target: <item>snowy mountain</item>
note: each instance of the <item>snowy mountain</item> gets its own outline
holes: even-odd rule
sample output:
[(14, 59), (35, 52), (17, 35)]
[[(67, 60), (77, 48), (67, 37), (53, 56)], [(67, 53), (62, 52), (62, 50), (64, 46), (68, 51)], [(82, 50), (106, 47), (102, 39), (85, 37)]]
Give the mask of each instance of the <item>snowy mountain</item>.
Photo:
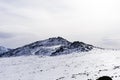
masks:
[(82, 42), (77, 41), (73, 42), (71, 42), (61, 37), (52, 37), (54, 38), (50, 38), (45, 40), (39, 41), (26, 45), (22, 47), (17, 48), (4, 53), (0, 55), (0, 57), (4, 57), (15, 56), (30, 55), (39, 55), (44, 56), (42, 55), (47, 56), (54, 56), (64, 54), (69, 54), (75, 52), (84, 52), (89, 51), (93, 49), (93, 46), (88, 44), (86, 44)]
[[(77, 41), (71, 42), (61, 37), (53, 37), (55, 38), (50, 38), (45, 40), (39, 41), (14, 49), (9, 50), (9, 49), (2, 47), (0, 47), (0, 52), (1, 50), (0, 57), (2, 57), (0, 60), (0, 80), (95, 80), (100, 77), (103, 76), (108, 76), (112, 78), (114, 80), (120, 80), (120, 50), (116, 50), (106, 49), (98, 47), (96, 47), (92, 45)], [(19, 56), (17, 57), (9, 57), (11, 56)], [(70, 54), (68, 55), (62, 55), (64, 54)], [(25, 56), (25, 55), (29, 55), (30, 56)]]
[(11, 49), (6, 48), (2, 46), (0, 46), (0, 54), (2, 54), (9, 51)]
[(120, 80), (120, 51), (118, 50), (119, 51), (96, 49), (92, 49), (91, 51), (82, 53), (82, 55), (80, 52), (72, 54), (67, 55), (63, 55), (52, 57), (46, 56), (42, 57), (34, 55), (30, 56), (8, 57), (10, 58), (0, 58), (0, 80), (95, 80), (99, 77), (104, 76), (109, 76), (114, 80)]

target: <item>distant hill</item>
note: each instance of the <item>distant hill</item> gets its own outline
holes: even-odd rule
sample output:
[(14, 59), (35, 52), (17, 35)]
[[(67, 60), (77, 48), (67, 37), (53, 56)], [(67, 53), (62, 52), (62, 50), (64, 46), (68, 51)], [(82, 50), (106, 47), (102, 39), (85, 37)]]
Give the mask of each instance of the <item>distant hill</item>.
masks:
[(34, 55), (49, 56), (53, 56), (65, 54), (69, 54), (75, 52), (84, 52), (92, 50), (94, 47), (95, 46), (91, 45), (81, 42), (77, 41), (71, 42), (61, 37), (52, 37), (54, 38), (50, 38), (45, 40), (37, 41), (33, 43), (17, 48), (9, 51), (10, 50), (4, 49), (6, 50), (1, 53), (3, 54), (0, 54), (0, 57), (7, 57), (14, 56), (29, 55)]

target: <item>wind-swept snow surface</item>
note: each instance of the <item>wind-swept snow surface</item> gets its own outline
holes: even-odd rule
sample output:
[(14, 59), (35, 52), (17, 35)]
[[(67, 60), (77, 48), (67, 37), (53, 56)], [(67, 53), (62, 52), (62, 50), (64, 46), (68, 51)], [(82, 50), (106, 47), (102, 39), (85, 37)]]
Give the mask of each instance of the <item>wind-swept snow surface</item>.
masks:
[(65, 55), (63, 55), (51, 57), (29, 56), (12, 57), (6, 58), (0, 58), (0, 80), (97, 80), (95, 79), (101, 76), (109, 76), (113, 78), (113, 80), (120, 80), (120, 51), (104, 50), (93, 50), (89, 52), (78, 53)]

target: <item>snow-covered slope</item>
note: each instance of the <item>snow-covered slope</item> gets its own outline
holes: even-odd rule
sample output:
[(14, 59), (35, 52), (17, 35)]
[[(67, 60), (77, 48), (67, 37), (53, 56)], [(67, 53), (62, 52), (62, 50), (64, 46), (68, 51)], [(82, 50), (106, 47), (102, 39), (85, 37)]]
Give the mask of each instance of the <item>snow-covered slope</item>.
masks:
[(1, 54), (10, 50), (11, 49), (6, 48), (2, 46), (0, 46), (0, 54)]
[(58, 47), (63, 46), (69, 45), (71, 42), (67, 41), (68, 40), (61, 38), (63, 37), (52, 37), (54, 38), (50, 38), (45, 40), (37, 41), (33, 43), (20, 47), (17, 48), (7, 52), (0, 55), (1, 57), (6, 56), (7, 57), (11, 56), (15, 56), (30, 55), (39, 55), (37, 54), (42, 55), (49, 55), (54, 52), (55, 52)]
[(0, 80), (96, 80), (96, 78), (97, 78), (104, 75), (105, 76), (109, 76), (113, 78), (113, 80), (120, 80), (120, 51), (107, 50), (95, 49), (88, 52), (83, 52), (82, 54), (78, 53), (70, 54), (66, 55), (62, 55), (53, 57), (46, 56), (42, 57), (33, 55), (31, 56), (10, 57), (8, 58), (0, 58)]
[(6, 57), (15, 56), (30, 55), (39, 55), (44, 56), (42, 55), (47, 56), (54, 56), (64, 54), (69, 54), (73, 52), (82, 52), (89, 51), (93, 49), (93, 46), (88, 44), (86, 44), (82, 42), (77, 41), (73, 42), (69, 42), (69, 41), (61, 37), (52, 37), (54, 38), (50, 38), (45, 40), (39, 41), (26, 45), (22, 47), (17, 48), (9, 51), (2, 54), (0, 54), (0, 57)]

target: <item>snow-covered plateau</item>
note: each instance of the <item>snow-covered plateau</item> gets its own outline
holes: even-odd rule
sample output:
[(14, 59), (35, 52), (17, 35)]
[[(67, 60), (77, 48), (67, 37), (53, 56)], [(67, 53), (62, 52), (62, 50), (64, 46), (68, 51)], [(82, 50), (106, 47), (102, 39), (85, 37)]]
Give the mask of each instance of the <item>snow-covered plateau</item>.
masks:
[(114, 80), (120, 80), (120, 51), (118, 50), (106, 50), (98, 49), (94, 49), (88, 52), (81, 52), (63, 55), (55, 56), (44, 56), (42, 57), (38, 55), (23, 56), (13, 57), (6, 57), (0, 58), (0, 80), (96, 80), (98, 77), (103, 76), (109, 76)]

